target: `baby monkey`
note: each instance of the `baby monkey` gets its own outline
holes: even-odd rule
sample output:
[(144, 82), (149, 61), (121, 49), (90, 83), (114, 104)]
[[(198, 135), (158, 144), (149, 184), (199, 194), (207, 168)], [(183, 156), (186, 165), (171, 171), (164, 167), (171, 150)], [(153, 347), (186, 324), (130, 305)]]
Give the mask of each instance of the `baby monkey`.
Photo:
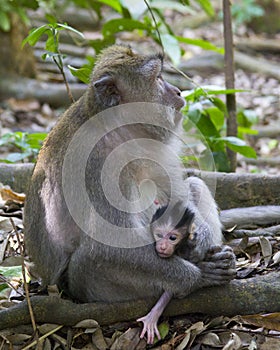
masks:
[[(164, 214), (167, 209), (167, 206), (163, 206), (157, 210), (152, 219), (151, 229), (155, 239), (155, 248), (158, 255), (162, 258), (170, 258), (175, 254), (185, 259), (188, 259), (188, 255), (193, 245), (195, 225), (194, 222), (194, 214), (190, 209), (186, 208), (181, 218), (178, 223), (174, 225), (174, 220), (172, 220), (173, 215), (170, 216), (166, 223), (161, 224), (160, 219)], [(160, 339), (160, 334), (157, 326), (158, 320), (167, 305), (173, 296), (171, 292), (165, 291), (155, 305), (147, 315), (136, 320), (143, 322), (143, 329), (140, 338), (143, 338), (147, 332), (147, 343), (152, 344), (154, 340), (154, 336), (156, 333), (157, 338)], [(178, 209), (179, 203), (176, 203), (174, 210)]]

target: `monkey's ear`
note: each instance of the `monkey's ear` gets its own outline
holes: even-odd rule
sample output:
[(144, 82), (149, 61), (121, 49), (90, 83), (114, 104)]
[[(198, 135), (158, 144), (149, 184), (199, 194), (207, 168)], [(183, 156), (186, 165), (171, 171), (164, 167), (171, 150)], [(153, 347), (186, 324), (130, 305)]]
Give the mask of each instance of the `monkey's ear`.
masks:
[(189, 240), (193, 240), (195, 237), (194, 232), (195, 234), (195, 227), (196, 227), (194, 223), (192, 223), (189, 230)]
[(115, 80), (114, 78), (108, 75), (107, 75), (97, 80), (92, 82), (92, 84), (95, 89), (96, 93), (96, 97), (100, 100), (102, 104), (108, 107), (116, 106), (120, 103), (121, 97), (116, 85)]

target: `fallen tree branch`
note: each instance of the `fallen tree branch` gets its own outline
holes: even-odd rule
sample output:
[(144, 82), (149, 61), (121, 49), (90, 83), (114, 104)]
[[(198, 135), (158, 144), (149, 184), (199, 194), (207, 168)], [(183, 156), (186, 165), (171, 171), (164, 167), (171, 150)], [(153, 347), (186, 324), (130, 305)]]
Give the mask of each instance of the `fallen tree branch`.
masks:
[(252, 37), (254, 38), (247, 38), (245, 39), (239, 38), (237, 42), (236, 43), (236, 47), (239, 49), (248, 51), (248, 49), (257, 51), (266, 52), (279, 53), (280, 51), (280, 46), (279, 39), (270, 39), (266, 37), (264, 38)]
[(272, 223), (280, 223), (280, 206), (253, 206), (255, 207), (242, 208), (230, 209), (221, 211), (220, 216), (221, 221), (223, 225), (226, 229), (231, 228), (235, 226), (238, 228), (243, 227), (250, 227), (263, 226), (268, 225)]
[[(278, 205), (280, 196), (280, 176), (272, 175), (223, 173), (202, 171), (193, 169), (186, 169), (186, 176), (198, 176), (204, 180), (214, 195), (220, 209), (226, 209), (240, 207), (247, 207), (261, 205)], [(0, 164), (0, 183), (11, 186), (12, 189), (17, 192), (26, 192), (34, 165), (30, 163), (24, 164)]]
[(247, 54), (236, 51), (235, 54), (235, 62), (237, 66), (247, 71), (257, 72), (260, 73), (265, 74), (276, 79), (280, 80), (280, 71), (279, 64), (271, 62), (271, 61), (261, 58), (256, 57), (256, 55), (252, 56), (251, 56)]
[(261, 205), (278, 205), (280, 196), (280, 176), (256, 174), (242, 174), (228, 173), (210, 172), (191, 169), (186, 169), (186, 176), (197, 176), (203, 179), (209, 187), (214, 195), (220, 209), (226, 209), (240, 207), (247, 207)]
[[(0, 82), (0, 93), (1, 99), (7, 99), (12, 96), (15, 98), (22, 99), (33, 98), (37, 100), (42, 103), (47, 103), (54, 107), (69, 106), (69, 98), (65, 89), (64, 85), (60, 83), (55, 83), (38, 81), (34, 79), (9, 77), (9, 76), (5, 77), (1, 77)], [(71, 91), (76, 101), (82, 94), (83, 94), (87, 87), (86, 84), (78, 83), (71, 83), (70, 86)]]
[(263, 166), (267, 165), (268, 166), (273, 166), (278, 167), (280, 164), (280, 157), (278, 156), (274, 157), (258, 157), (257, 159), (251, 158), (242, 158), (242, 162), (249, 164), (260, 166), (262, 165)]
[[(198, 312), (209, 315), (223, 315), (227, 316), (252, 314), (264, 312), (268, 313), (280, 311), (280, 272), (274, 272), (269, 274), (252, 278), (251, 279), (235, 280), (228, 285), (221, 287), (204, 288), (191, 294), (188, 298), (177, 300), (173, 299), (163, 314), (167, 316), (172, 316)], [(35, 318), (38, 323), (51, 323), (62, 324), (68, 326), (72, 326), (84, 319), (94, 319), (101, 325), (106, 325), (121, 321), (134, 320), (147, 313), (154, 304), (155, 300), (142, 300), (111, 304), (99, 303), (76, 304), (68, 300), (64, 300), (57, 297), (40, 296), (30, 298)], [(26, 301), (0, 312), (0, 329), (8, 328), (30, 323), (30, 318)]]
[(268, 206), (263, 206), (244, 208), (238, 208), (234, 209), (222, 210), (220, 214), (220, 218), (224, 227), (227, 229), (236, 226), (237, 228), (241, 227), (246, 228), (267, 225), (274, 223), (280, 223), (280, 206), (274, 205), (266, 205)]
[(231, 232), (224, 232), (225, 237), (229, 240), (234, 239), (241, 239), (247, 237), (251, 238), (252, 237), (259, 237), (264, 236), (268, 237), (279, 236), (280, 234), (280, 225), (275, 225), (277, 226), (273, 226), (265, 228), (261, 228), (254, 230), (249, 230), (245, 229), (235, 230)]

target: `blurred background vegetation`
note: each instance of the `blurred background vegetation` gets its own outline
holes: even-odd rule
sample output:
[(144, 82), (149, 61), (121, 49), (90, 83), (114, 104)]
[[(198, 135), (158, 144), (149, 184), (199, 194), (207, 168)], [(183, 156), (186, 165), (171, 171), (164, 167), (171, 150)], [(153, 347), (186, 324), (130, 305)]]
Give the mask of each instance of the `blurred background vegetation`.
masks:
[[(259, 0), (234, 1), (231, 8), (233, 36), (235, 48), (235, 64), (231, 68), (235, 71), (236, 89), (226, 89), (224, 74), (224, 43), (230, 40), (225, 37), (225, 28), (231, 24), (223, 24), (224, 8), (220, 1), (211, 0), (149, 0), (62, 0), (58, 1), (32, 0), (2, 0), (0, 6), (0, 36), (2, 52), (0, 59), (1, 128), (0, 141), (0, 161), (8, 163), (34, 161), (44, 138), (60, 112), (83, 93), (89, 80), (96, 55), (105, 47), (114, 43), (123, 43), (129, 45), (138, 52), (164, 51), (167, 61), (165, 68), (165, 78), (182, 89), (187, 102), (184, 114), (184, 127), (191, 137), (182, 157), (186, 166), (198, 167), (206, 170), (277, 173), (279, 144), (274, 125), (278, 121), (279, 93), (278, 81), (280, 74), (275, 53), (279, 52), (280, 46), (277, 42), (280, 26), (278, 18), (280, 11), (279, 2), (274, 0), (257, 1)], [(237, 92), (237, 109), (233, 112), (237, 129), (231, 134), (228, 126), (229, 114), (225, 95), (233, 95)], [(233, 166), (227, 150), (238, 153), (237, 161)], [(268, 132), (268, 126), (275, 131), (264, 141), (260, 136)], [(269, 155), (276, 159), (274, 163), (267, 160)]]

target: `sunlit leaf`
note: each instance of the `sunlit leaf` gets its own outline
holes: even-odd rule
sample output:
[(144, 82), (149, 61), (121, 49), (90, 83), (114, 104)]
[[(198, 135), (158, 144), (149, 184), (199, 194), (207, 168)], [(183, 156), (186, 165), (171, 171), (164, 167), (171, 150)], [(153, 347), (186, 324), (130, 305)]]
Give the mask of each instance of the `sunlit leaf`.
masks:
[[(126, 0), (122, 0), (120, 1), (124, 8), (128, 9), (128, 10), (132, 17), (135, 19), (139, 18), (146, 10), (147, 12), (147, 7), (144, 1)], [(152, 3), (151, 6), (153, 5)]]
[(87, 67), (77, 68), (73, 67), (69, 65), (68, 66), (69, 70), (70, 69), (72, 75), (76, 77), (86, 84), (89, 84), (90, 81), (91, 69)]
[(210, 16), (214, 16), (215, 13), (210, 1), (208, 0), (197, 0), (197, 1), (205, 12)]
[(257, 156), (255, 150), (251, 147), (246, 145), (245, 141), (236, 137), (229, 136), (227, 137), (222, 137), (221, 140), (222, 140), (226, 143), (227, 147), (236, 152), (241, 154), (246, 157), (251, 158), (257, 158)]
[(27, 43), (28, 43), (32, 46), (34, 46), (36, 44), (43, 34), (45, 34), (48, 29), (49, 31), (48, 25), (43, 25), (39, 27), (31, 30), (29, 34), (22, 42), (22, 46), (23, 46)]
[(120, 13), (122, 13), (122, 8), (120, 4), (123, 1), (115, 0), (100, 0), (98, 1), (109, 6), (115, 10)]
[(171, 59), (174, 65), (177, 66), (180, 62), (181, 56), (181, 52), (179, 44), (177, 40), (173, 35), (167, 34), (161, 34), (161, 38), (164, 49), (164, 50)]
[(217, 52), (221, 54), (224, 54), (224, 48), (220, 48), (216, 46), (210, 42), (205, 40), (199, 39), (195, 39), (182, 37), (180, 36), (176, 36), (176, 39), (180, 42), (191, 45), (197, 46), (202, 48), (205, 50), (209, 50)]
[(215, 126), (216, 129), (219, 130), (224, 126), (224, 114), (221, 110), (214, 106), (210, 107), (209, 106), (206, 110), (207, 114), (209, 115), (211, 120)]
[(121, 31), (131, 31), (135, 29), (141, 29), (143, 30), (148, 29), (145, 24), (139, 21), (131, 19), (114, 19), (107, 22), (103, 25), (102, 32), (104, 36), (109, 36)]
[(84, 34), (81, 32), (70, 26), (66, 24), (63, 24), (57, 23), (57, 26), (70, 31), (76, 34), (77, 34), (83, 38), (84, 38)]

